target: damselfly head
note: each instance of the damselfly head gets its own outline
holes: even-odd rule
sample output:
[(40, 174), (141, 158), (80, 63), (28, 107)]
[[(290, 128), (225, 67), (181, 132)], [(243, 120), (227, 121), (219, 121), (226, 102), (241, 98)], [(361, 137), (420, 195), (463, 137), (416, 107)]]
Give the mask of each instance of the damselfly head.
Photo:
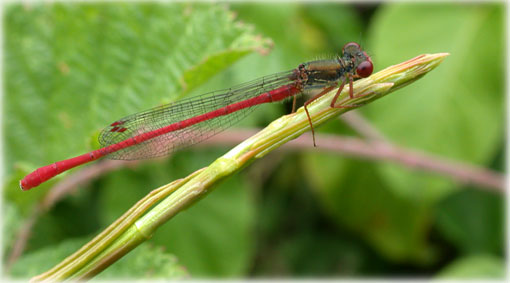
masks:
[(351, 61), (353, 62), (356, 69), (356, 74), (360, 77), (365, 78), (371, 75), (373, 71), (373, 64), (370, 57), (366, 52), (361, 49), (360, 45), (354, 42), (350, 42), (345, 44), (342, 50), (344, 60)]

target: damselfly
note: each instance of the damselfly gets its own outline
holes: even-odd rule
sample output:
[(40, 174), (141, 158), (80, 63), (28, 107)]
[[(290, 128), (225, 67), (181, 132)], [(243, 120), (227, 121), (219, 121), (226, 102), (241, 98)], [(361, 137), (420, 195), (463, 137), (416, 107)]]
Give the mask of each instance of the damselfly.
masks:
[(166, 155), (177, 150), (204, 140), (218, 133), (244, 117), (260, 104), (279, 101), (293, 97), (293, 112), (297, 94), (305, 94), (313, 97), (303, 104), (313, 133), (313, 125), (307, 107), (313, 101), (329, 92), (338, 86), (338, 90), (331, 103), (331, 107), (344, 108), (353, 105), (336, 105), (337, 100), (345, 84), (350, 84), (349, 95), (353, 99), (353, 80), (370, 76), (373, 70), (373, 65), (371, 59), (356, 42), (346, 43), (342, 50), (342, 56), (334, 59), (313, 61), (301, 64), (296, 69), (267, 76), (231, 88), (200, 95), (131, 115), (115, 121), (101, 132), (99, 140), (103, 147), (85, 154), (42, 167), (27, 175), (20, 182), (20, 187), (24, 190), (28, 190), (67, 170), (103, 157), (122, 160), (132, 160), (150, 158)]

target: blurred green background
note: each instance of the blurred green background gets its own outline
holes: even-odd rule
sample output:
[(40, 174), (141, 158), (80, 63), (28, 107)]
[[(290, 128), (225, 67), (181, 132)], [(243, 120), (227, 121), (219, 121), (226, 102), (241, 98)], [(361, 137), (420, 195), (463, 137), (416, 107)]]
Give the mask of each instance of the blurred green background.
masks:
[[(56, 181), (22, 193), (16, 183), (26, 174), (40, 166), (96, 149), (99, 130), (120, 117), (192, 95), (228, 87), (265, 75), (294, 68), (300, 63), (321, 58), (332, 58), (346, 42), (357, 41), (371, 55), (377, 71), (424, 53), (447, 52), (451, 54), (438, 68), (419, 81), (358, 111), (394, 144), (504, 172), (504, 4), (431, 4), (391, 3), (365, 5), (336, 3), (222, 4), (95, 3), (91, 4), (12, 4), (4, 8), (4, 78), (3, 119), (4, 155), (3, 248), (4, 276), (28, 277), (49, 269), (105, 228), (150, 190), (202, 168), (227, 151), (229, 147), (192, 147), (163, 160), (145, 162), (102, 175), (37, 215), (23, 254), (10, 266), (9, 259), (20, 230)], [(154, 237), (97, 277), (102, 279), (117, 278), (247, 277), (252, 278), (294, 277), (345, 278), (398, 277), (501, 278), (505, 275), (504, 195), (484, 188), (459, 184), (448, 178), (394, 164), (362, 160), (312, 150), (304, 152), (276, 151), (219, 185), (215, 191), (161, 227)], [(261, 106), (238, 127), (262, 127), (291, 110), (289, 103)], [(360, 135), (339, 120), (320, 127), (319, 132), (356, 136)]]

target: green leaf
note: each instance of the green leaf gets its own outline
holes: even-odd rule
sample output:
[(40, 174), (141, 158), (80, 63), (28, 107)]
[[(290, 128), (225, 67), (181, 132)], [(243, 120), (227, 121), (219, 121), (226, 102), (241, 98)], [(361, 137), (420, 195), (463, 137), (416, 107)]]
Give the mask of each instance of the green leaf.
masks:
[[(20, 204), (27, 202), (27, 196), (20, 193), (16, 179), (37, 167), (96, 148), (98, 143), (93, 141), (103, 126), (123, 116), (178, 99), (202, 85), (209, 79), (248, 54), (266, 49), (269, 41), (254, 34), (251, 26), (235, 21), (232, 13), (220, 5), (176, 3), (87, 3), (71, 4), (53, 3), (55, 4), (10, 5), (5, 12), (5, 80), (6, 94), (4, 102), (5, 123), (6, 167), (8, 174), (8, 196)], [(238, 273), (246, 269), (251, 239), (245, 235), (249, 228), (249, 204), (238, 214), (240, 225), (231, 227), (231, 234), (240, 234), (239, 246), (231, 246), (243, 251), (219, 261), (223, 273)], [(152, 171), (160, 173), (139, 180), (137, 191), (154, 181), (154, 187), (170, 180), (164, 167)], [(72, 228), (62, 218), (56, 223), (41, 222), (48, 235), (66, 234), (65, 228)], [(116, 191), (114, 200), (105, 206), (116, 205), (121, 196), (126, 198), (128, 207), (138, 199)], [(191, 159), (196, 163), (186, 173), (207, 164), (202, 155)], [(246, 194), (233, 194), (233, 204), (246, 204)], [(86, 215), (98, 215), (103, 212), (92, 206)], [(224, 234), (221, 240), (227, 242), (231, 239), (229, 234)], [(172, 176), (176, 178), (186, 175), (182, 173)], [(229, 223), (227, 219), (222, 218), (220, 223)], [(233, 257), (236, 264), (228, 264)], [(69, 255), (74, 249), (63, 254)], [(220, 249), (221, 244), (213, 247)], [(39, 271), (49, 268), (50, 264)]]
[(54, 266), (74, 251), (87, 242), (87, 239), (83, 238), (77, 238), (79, 239), (66, 240), (56, 245), (47, 247), (31, 253), (25, 254), (16, 261), (9, 273), (10, 276), (17, 278), (29, 278), (45, 271)]
[(301, 60), (306, 61), (330, 58), (338, 54), (345, 43), (359, 39), (363, 27), (361, 19), (355, 9), (350, 5), (335, 3), (312, 4), (302, 3), (237, 3), (232, 5), (232, 9), (238, 13), (241, 20), (254, 24), (257, 30), (271, 37), (275, 44), (275, 53), (281, 48), (281, 54), (277, 55), (280, 61), (283, 57), (288, 63), (299, 64)]
[(26, 170), (21, 169), (27, 166), (21, 165), (23, 166), (15, 166), (15, 170), (10, 174), (12, 175), (7, 176), (3, 182), (4, 188), (10, 188), (8, 189), (4, 189), (2, 193), (5, 200), (9, 201), (11, 203), (16, 205), (21, 215), (26, 216), (31, 213), (34, 208), (40, 200), (46, 193), (45, 189), (36, 191), (28, 195), (23, 193), (19, 188), (19, 182), (26, 174)]
[[(488, 164), (494, 157), (503, 138), (504, 119), (504, 68), (503, 5), (497, 3), (468, 5), (444, 4), (389, 4), (378, 11), (371, 25), (370, 44), (376, 69), (388, 66), (423, 53), (447, 52), (451, 54), (441, 67), (419, 82), (402, 90), (397, 94), (364, 109), (364, 111), (376, 127), (397, 144), (419, 149), (454, 159), (482, 165)], [(432, 203), (458, 186), (448, 180), (420, 172), (415, 172), (395, 165), (383, 164), (379, 169), (393, 190), (404, 197)]]
[(123, 116), (171, 101), (175, 101), (248, 53), (266, 48), (268, 41), (257, 37), (249, 26), (236, 23), (231, 12), (219, 5), (174, 3), (170, 4), (155, 3), (56, 4), (10, 5), (5, 13), (5, 79), (6, 93), (4, 107), (5, 118), (7, 172), (11, 172), (14, 162), (26, 161), (22, 168), (28, 172), (36, 166), (43, 165), (87, 151), (98, 146), (96, 142), (91, 142), (101, 129), (110, 122)]
[[(144, 244), (133, 251), (124, 257), (102, 273), (96, 278), (106, 280), (106, 279), (133, 278), (147, 278), (181, 279), (187, 277), (187, 273), (183, 267), (178, 264), (175, 256), (165, 253), (162, 248), (154, 247), (148, 244)], [(23, 256), (13, 265), (9, 275), (16, 278), (28, 278), (44, 272), (58, 263), (70, 254), (87, 242), (88, 238), (82, 238), (78, 239), (68, 240), (57, 245), (48, 247)]]
[[(367, 162), (351, 160), (343, 160), (338, 157), (319, 154), (308, 155), (305, 161), (306, 167), (304, 171), (310, 176), (316, 176), (311, 178), (319, 196), (326, 210), (340, 226), (345, 227), (357, 233), (385, 257), (392, 261), (399, 262), (430, 263), (435, 260), (436, 252), (426, 241), (426, 232), (430, 224), (429, 218), (430, 209), (419, 203), (414, 203), (395, 195), (393, 191), (387, 186), (374, 165)], [(323, 168), (324, 163), (330, 165)]]
[[(493, 160), (503, 137), (503, 59), (502, 4), (474, 5), (432, 4), (404, 4), (383, 5), (376, 12), (369, 31), (369, 44), (366, 48), (371, 55), (377, 70), (424, 53), (447, 52), (451, 54), (439, 68), (416, 83), (400, 90), (393, 95), (361, 109), (370, 121), (392, 141), (398, 145), (418, 149), (458, 160), (484, 165)], [(340, 225), (348, 227), (365, 239), (383, 256), (393, 262), (414, 262), (420, 264), (430, 264), (438, 260), (437, 253), (427, 241), (432, 222), (434, 205), (458, 186), (451, 180), (421, 171), (413, 171), (400, 165), (346, 161), (334, 156), (322, 156), (311, 162), (305, 162), (320, 195), (330, 213)]]
[(472, 189), (453, 194), (438, 204), (436, 213), (438, 229), (448, 240), (462, 252), (471, 254), (476, 253), (497, 253), (504, 249), (504, 204), (502, 196), (491, 193), (479, 191)]
[(439, 278), (444, 279), (505, 279), (505, 260), (491, 255), (476, 255), (473, 256), (461, 258), (455, 261), (442, 270), (438, 275)]
[(187, 269), (179, 264), (176, 256), (167, 253), (165, 247), (157, 247), (149, 243), (141, 245), (100, 274), (95, 279), (102, 280), (137, 279), (143, 278), (146, 279), (155, 279), (176, 280), (188, 278), (189, 276)]
[(3, 233), (2, 242), (3, 252), (2, 257), (5, 263), (8, 258), (6, 256), (11, 253), (15, 241), (17, 240), (18, 232), (24, 222), (22, 221), (24, 220), (16, 206), (9, 202), (3, 202), (2, 213), (2, 220), (3, 218), (2, 229)]
[[(316, 50), (331, 50), (338, 54), (346, 43), (353, 41), (360, 41), (363, 29), (363, 21), (353, 6), (347, 4), (333, 3), (324, 3), (321, 5), (316, 5), (316, 3), (309, 3), (302, 6), (300, 15), (309, 25), (305, 31), (310, 30), (314, 31), (318, 35), (314, 37), (304, 32), (302, 40), (309, 45), (317, 46)], [(363, 47), (365, 42), (359, 42)]]

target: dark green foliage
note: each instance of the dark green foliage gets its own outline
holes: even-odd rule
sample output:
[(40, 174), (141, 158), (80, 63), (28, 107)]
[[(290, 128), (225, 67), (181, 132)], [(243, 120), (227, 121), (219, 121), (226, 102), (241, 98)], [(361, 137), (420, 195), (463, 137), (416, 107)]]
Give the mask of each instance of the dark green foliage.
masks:
[[(39, 166), (85, 152), (98, 146), (95, 140), (101, 128), (120, 117), (190, 95), (203, 93), (296, 67), (299, 63), (320, 58), (332, 58), (347, 41), (359, 41), (372, 57), (376, 71), (424, 53), (449, 52), (450, 56), (433, 72), (413, 84), (361, 109), (362, 114), (394, 144), (503, 172), (504, 116), (504, 17), (502, 4), (429, 4), (393, 3), (364, 6), (332, 3), (233, 4), (227, 6), (208, 4), (111, 3), (107, 4), (49, 4), (9, 5), (4, 12), (4, 141), (5, 151), (4, 260), (12, 249), (17, 230), (53, 182), (22, 194), (16, 183), (25, 174)], [(280, 150), (263, 158), (161, 227), (152, 239), (100, 274), (99, 279), (138, 278), (315, 276), (319, 277), (415, 276), (459, 278), (501, 278), (504, 273), (504, 207), (502, 194), (481, 192), (484, 188), (459, 184), (448, 178), (396, 164), (367, 161), (312, 150), (295, 153)], [(42, 214), (34, 227), (26, 251), (10, 272), (11, 276), (26, 277), (47, 270), (107, 226), (152, 189), (186, 175), (210, 163), (227, 149), (187, 149), (163, 161), (152, 161), (104, 175)], [(262, 106), (242, 124), (261, 127), (291, 110), (288, 104)], [(342, 135), (357, 135), (345, 124), (332, 122), (317, 130)], [(274, 49), (265, 57), (253, 51), (267, 50), (270, 37)]]

